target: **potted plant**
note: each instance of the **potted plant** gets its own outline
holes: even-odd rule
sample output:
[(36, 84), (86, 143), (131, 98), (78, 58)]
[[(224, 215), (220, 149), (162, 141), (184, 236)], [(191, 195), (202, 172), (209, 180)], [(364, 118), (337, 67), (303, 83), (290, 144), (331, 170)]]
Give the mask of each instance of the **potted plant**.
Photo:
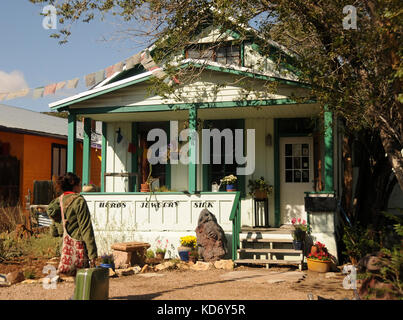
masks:
[(292, 220), (292, 224), (294, 228), (293, 232), (292, 233), (294, 249), (297, 250), (302, 250), (305, 237), (308, 228), (305, 220), (304, 219), (301, 223), (301, 218), (295, 219), (297, 218), (293, 218)]
[(226, 176), (222, 179), (220, 180), (221, 184), (222, 184), (226, 185), (226, 189), (228, 192), (235, 191), (236, 191), (235, 182), (236, 184), (237, 178), (237, 177), (231, 174), (231, 175)]
[(112, 268), (110, 269), (115, 270), (114, 260), (113, 255), (109, 254), (105, 254), (101, 256), (101, 262), (100, 267), (107, 268)]
[(178, 247), (178, 252), (180, 257), (182, 261), (188, 261), (189, 259), (189, 252), (195, 249), (196, 247), (197, 242), (197, 238), (194, 236), (192, 236), (188, 235), (190, 236), (185, 236), (180, 238), (181, 247)]
[(260, 179), (253, 180), (249, 180), (248, 185), (248, 186), (250, 190), (249, 194), (253, 196), (256, 199), (265, 199), (272, 193), (273, 189), (273, 187), (266, 182), (263, 177), (258, 178)]
[(167, 238), (165, 242), (164, 240), (165, 245), (163, 245), (161, 240), (159, 239), (158, 238), (156, 245), (156, 249), (155, 254), (156, 258), (161, 259), (159, 260), (164, 260), (167, 246), (168, 246), (168, 240)]
[(327, 249), (323, 243), (317, 242), (316, 242), (312, 248), (310, 253), (307, 258), (308, 270), (324, 273), (324, 272), (328, 272), (330, 270), (331, 262), (331, 257)]
[(141, 184), (141, 188), (140, 191), (143, 192), (150, 192), (151, 190), (151, 184), (153, 180), (152, 175), (151, 177), (152, 170), (152, 166), (150, 162), (149, 167), (149, 173), (146, 182), (143, 184)]

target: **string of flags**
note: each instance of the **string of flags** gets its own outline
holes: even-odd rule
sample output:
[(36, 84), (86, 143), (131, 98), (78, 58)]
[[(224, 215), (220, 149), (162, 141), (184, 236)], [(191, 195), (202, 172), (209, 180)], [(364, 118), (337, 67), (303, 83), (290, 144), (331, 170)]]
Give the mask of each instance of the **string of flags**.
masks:
[[(151, 72), (156, 77), (161, 80), (168, 85), (179, 84), (178, 78), (174, 77), (170, 78), (164, 70), (155, 63), (148, 49), (146, 49), (132, 56), (124, 61), (117, 63), (99, 71), (88, 74), (83, 77), (86, 88), (92, 87), (109, 78), (116, 73), (124, 70), (125, 66), (127, 71), (140, 63), (146, 70)], [(81, 78), (75, 78), (73, 79), (49, 84), (45, 86), (39, 87), (32, 89), (28, 88), (10, 92), (0, 92), (0, 102), (4, 100), (10, 100), (29, 96), (31, 94), (33, 99), (36, 99), (52, 95), (61, 90), (65, 89), (76, 89)]]

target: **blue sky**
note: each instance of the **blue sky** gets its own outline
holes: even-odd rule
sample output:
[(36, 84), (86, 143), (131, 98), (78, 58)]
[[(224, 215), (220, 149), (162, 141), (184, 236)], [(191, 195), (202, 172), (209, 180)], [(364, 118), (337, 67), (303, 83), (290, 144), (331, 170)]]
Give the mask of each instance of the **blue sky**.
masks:
[[(98, 18), (89, 24), (85, 23), (78, 23), (73, 26), (72, 33), (67, 44), (59, 45), (58, 40), (49, 37), (55, 30), (46, 30), (41, 26), (44, 18), (41, 14), (43, 5), (35, 5), (26, 0), (3, 0), (0, 15), (0, 37), (1, 41), (0, 54), (0, 92), (4, 92), (4, 86), (10, 85), (11, 79), (17, 81), (16, 86), (23, 80), (30, 89), (61, 81), (80, 77), (80, 83), (76, 90), (62, 90), (59, 94), (37, 99), (22, 98), (0, 102), (0, 103), (24, 108), (36, 111), (49, 111), (48, 104), (66, 97), (87, 90), (83, 84), (83, 77), (87, 74), (98, 71), (118, 62), (124, 60), (145, 47), (142, 39), (114, 41), (100, 41), (104, 37), (109, 37), (118, 30), (123, 28), (110, 18), (102, 21)], [(58, 25), (59, 30), (62, 25)]]

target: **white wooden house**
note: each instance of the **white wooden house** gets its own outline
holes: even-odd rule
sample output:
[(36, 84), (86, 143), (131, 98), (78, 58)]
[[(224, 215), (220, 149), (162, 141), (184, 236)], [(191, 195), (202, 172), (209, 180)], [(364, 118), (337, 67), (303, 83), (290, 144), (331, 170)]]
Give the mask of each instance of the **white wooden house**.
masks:
[[(278, 71), (275, 67), (275, 56), (263, 57), (252, 37), (240, 43), (237, 31), (226, 32), (221, 48), (203, 59), (196, 45), (184, 51), (182, 56), (176, 58), (178, 68), (199, 68), (200, 74), (189, 83), (181, 83), (173, 88), (184, 97), (180, 101), (172, 95), (167, 97), (149, 94), (148, 88), (153, 75), (139, 65), (123, 72), (87, 91), (49, 105), (52, 110), (68, 110), (69, 116), (68, 171), (75, 171), (74, 135), (77, 116), (85, 116), (87, 126), (90, 120), (103, 121), (103, 132), (101, 193), (85, 193), (92, 216), (100, 253), (108, 251), (112, 242), (120, 241), (147, 241), (154, 247), (156, 239), (169, 239), (169, 255), (176, 256), (180, 237), (194, 233), (200, 211), (204, 206), (214, 213), (227, 235), (232, 257), (242, 264), (247, 257), (270, 264), (287, 260), (298, 261), (300, 252), (284, 249), (292, 239), (288, 226), (294, 217), (309, 221), (314, 239), (325, 243), (333, 255), (337, 256), (335, 236), (334, 212), (325, 212), (308, 215), (304, 207), (304, 194), (338, 196), (338, 157), (333, 156), (339, 151), (337, 123), (331, 112), (321, 113), (321, 106), (314, 101), (299, 104), (297, 97), (307, 97), (310, 88), (298, 81), (297, 76), (284, 65)], [(255, 129), (255, 169), (252, 175), (238, 177), (237, 192), (212, 192), (211, 185), (225, 175), (234, 174), (236, 165), (198, 164), (160, 164), (153, 166), (153, 177), (158, 176), (160, 186), (165, 185), (169, 192), (139, 193), (139, 183), (144, 180), (141, 145), (147, 132), (153, 128), (162, 128), (170, 136), (170, 128), (175, 121), (179, 121), (179, 128), (186, 124), (200, 133), (202, 128), (243, 129), (246, 137), (247, 129)], [(254, 200), (248, 193), (248, 181), (262, 176), (275, 188), (268, 200), (269, 221), (264, 221), (264, 227), (256, 228)], [(197, 40), (199, 44), (214, 42), (218, 31), (207, 27)], [(84, 146), (83, 184), (89, 182), (89, 146), (88, 141)], [(254, 242), (254, 248), (242, 251), (243, 239), (264, 239)], [(268, 93), (267, 83), (276, 83), (276, 93)], [(271, 43), (274, 52), (285, 52), (279, 44)], [(200, 160), (204, 151), (212, 154), (212, 150), (198, 150)], [(195, 152), (192, 137), (189, 152)], [(246, 90), (245, 83), (254, 91)]]

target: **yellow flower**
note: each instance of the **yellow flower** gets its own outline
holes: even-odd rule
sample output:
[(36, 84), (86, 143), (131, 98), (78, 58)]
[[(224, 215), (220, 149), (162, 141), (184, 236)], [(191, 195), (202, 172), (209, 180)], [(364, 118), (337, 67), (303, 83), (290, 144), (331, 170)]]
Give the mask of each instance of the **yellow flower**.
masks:
[(197, 243), (197, 238), (194, 236), (192, 236), (188, 235), (190, 236), (185, 236), (180, 238), (181, 245), (184, 246), (191, 247), (195, 248)]

